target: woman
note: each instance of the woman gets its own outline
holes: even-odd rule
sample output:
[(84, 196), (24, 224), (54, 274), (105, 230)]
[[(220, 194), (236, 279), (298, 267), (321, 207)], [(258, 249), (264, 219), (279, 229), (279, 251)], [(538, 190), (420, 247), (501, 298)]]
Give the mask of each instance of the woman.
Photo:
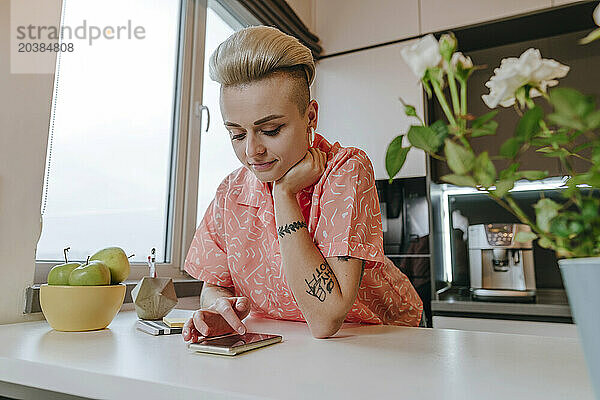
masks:
[(307, 322), (314, 338), (324, 338), (337, 333), (343, 321), (417, 326), (421, 318), (422, 303), (409, 281), (383, 253), (383, 237), (378, 199), (371, 162), (362, 150), (330, 143), (314, 131), (317, 125), (318, 103), (310, 98), (310, 85), (314, 79), (315, 67), (311, 52), (294, 38), (270, 27), (250, 27), (235, 33), (218, 47), (210, 59), (210, 76), (221, 84), (220, 103), (225, 126), (229, 132), (233, 148), (242, 165), (222, 181), (192, 241), (184, 267), (190, 275), (204, 282), (201, 298), (201, 308), (184, 325), (183, 340), (197, 341), (199, 337), (247, 331), (242, 321), (251, 311), (258, 316)]

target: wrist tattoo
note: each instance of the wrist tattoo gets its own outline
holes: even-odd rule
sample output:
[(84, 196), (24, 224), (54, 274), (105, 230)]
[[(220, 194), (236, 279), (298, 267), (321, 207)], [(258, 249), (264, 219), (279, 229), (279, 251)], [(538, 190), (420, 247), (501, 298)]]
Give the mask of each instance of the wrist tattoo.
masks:
[(315, 273), (312, 274), (312, 278), (309, 282), (306, 278), (305, 281), (309, 289), (305, 292), (315, 297), (321, 302), (324, 302), (326, 298), (327, 293), (331, 294), (334, 287), (333, 273), (330, 267), (327, 263), (322, 263), (319, 267), (315, 269)]
[(291, 224), (287, 224), (283, 226), (278, 227), (278, 237), (282, 237), (286, 234), (290, 234), (302, 228), (302, 227), (307, 228), (306, 222), (302, 221), (298, 221), (296, 222), (292, 222)]

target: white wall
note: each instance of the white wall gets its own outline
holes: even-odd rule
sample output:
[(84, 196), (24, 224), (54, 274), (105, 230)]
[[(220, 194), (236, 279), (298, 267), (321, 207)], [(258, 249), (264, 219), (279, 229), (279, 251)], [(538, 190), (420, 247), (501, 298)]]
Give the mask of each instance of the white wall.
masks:
[(340, 52), (414, 36), (419, 34), (419, 0), (315, 0), (314, 13), (316, 34), (320, 39), (324, 55)]
[[(42, 313), (23, 315), (25, 288), (32, 284), (34, 275), (36, 247), (41, 231), (40, 220), (41, 199), (46, 156), (51, 99), (54, 76), (49, 74), (10, 74), (10, 0), (0, 0), (0, 258), (0, 324), (44, 319)], [(60, 1), (54, 0), (56, 15), (52, 16), (59, 25)]]
[[(376, 179), (387, 179), (388, 175), (385, 168), (385, 157), (388, 145), (396, 136), (407, 133), (410, 125), (418, 123), (416, 119), (406, 117), (399, 96), (406, 102), (415, 106), (419, 115), (423, 116), (423, 102), (422, 91), (411, 71), (401, 58), (401, 48), (414, 42), (408, 41), (323, 59), (318, 62), (313, 94), (320, 106), (320, 110), (317, 131), (332, 143), (339, 141), (342, 146), (352, 146), (365, 150), (372, 163)], [(404, 166), (397, 178), (403, 177), (418, 177), (426, 175), (426, 154), (421, 150), (413, 148), (409, 153)]]

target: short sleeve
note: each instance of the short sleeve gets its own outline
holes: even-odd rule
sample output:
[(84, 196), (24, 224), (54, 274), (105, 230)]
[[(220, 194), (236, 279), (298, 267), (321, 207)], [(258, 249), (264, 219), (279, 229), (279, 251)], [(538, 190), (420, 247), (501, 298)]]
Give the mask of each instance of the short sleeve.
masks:
[(224, 224), (225, 200), (227, 196), (228, 182), (228, 177), (218, 187), (215, 197), (209, 205), (201, 222), (196, 231), (187, 254), (184, 265), (184, 270), (197, 279), (212, 284), (224, 287), (234, 287), (230, 273), (227, 260), (226, 248), (224, 240)]
[(324, 257), (341, 256), (348, 256), (374, 262), (384, 262), (383, 237), (380, 209), (372, 164), (365, 152), (355, 148), (346, 148), (345, 154), (338, 154), (331, 161), (333, 165), (321, 189), (318, 219), (314, 233), (314, 239)]

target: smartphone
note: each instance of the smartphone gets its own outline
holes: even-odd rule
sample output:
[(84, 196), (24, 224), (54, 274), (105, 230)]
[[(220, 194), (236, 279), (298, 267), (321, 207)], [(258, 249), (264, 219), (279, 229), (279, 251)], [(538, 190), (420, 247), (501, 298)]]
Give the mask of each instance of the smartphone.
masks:
[(277, 343), (282, 341), (282, 336), (270, 334), (248, 333), (241, 335), (237, 334), (213, 338), (205, 338), (198, 342), (188, 344), (188, 349), (195, 352), (207, 353), (232, 356), (238, 354), (254, 349)]

